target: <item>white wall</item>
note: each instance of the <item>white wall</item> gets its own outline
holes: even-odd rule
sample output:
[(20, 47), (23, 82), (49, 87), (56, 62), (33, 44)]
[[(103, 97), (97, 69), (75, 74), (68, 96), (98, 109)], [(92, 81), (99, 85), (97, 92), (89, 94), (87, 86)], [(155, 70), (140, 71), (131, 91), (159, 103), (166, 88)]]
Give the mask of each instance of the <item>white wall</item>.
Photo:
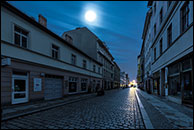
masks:
[(96, 63), (92, 61), (87, 57), (75, 50), (68, 46), (64, 43), (56, 39), (50, 35), (24, 20), (11, 12), (3, 7), (2, 6), (1, 11), (1, 40), (6, 41), (12, 44), (13, 44), (14, 40), (13, 33), (14, 26), (13, 25), (15, 24), (23, 28), (28, 31), (29, 31), (29, 39), (28, 43), (29, 43), (28, 49), (42, 54), (51, 57), (51, 48), (52, 44), (53, 44), (57, 45), (60, 49), (60, 56), (59, 60), (66, 62), (71, 64), (71, 55), (72, 53), (76, 55), (77, 57), (77, 65), (82, 68), (82, 60), (85, 59), (87, 60), (88, 68), (90, 71), (85, 70), (56, 60), (30, 52), (26, 50), (12, 46), (5, 44), (1, 42), (1, 51), (2, 55), (9, 56), (14, 58), (18, 58), (20, 59), (38, 63), (50, 66), (61, 68), (67, 70), (72, 70), (73, 72), (77, 72), (88, 75), (91, 74), (92, 76), (101, 77), (101, 75), (96, 73), (91, 72), (93, 69), (93, 64), (97, 65), (95, 66), (100, 66)]
[[(180, 2), (179, 2), (171, 15), (167, 22), (156, 41), (152, 49), (152, 64), (154, 61), (154, 50), (155, 46), (157, 48), (156, 57), (157, 59), (160, 55), (160, 51), (159, 53), (160, 47), (160, 39), (163, 38), (163, 53), (166, 49), (167, 51), (153, 64), (152, 69), (153, 73), (159, 70), (163, 67), (171, 63), (177, 59), (178, 59), (192, 51), (194, 50), (192, 49), (193, 43), (193, 27), (187, 32), (179, 39), (168, 49), (167, 40), (167, 29), (172, 22), (172, 42), (178, 38), (181, 34), (180, 27), (181, 29), (180, 16), (180, 10), (182, 6), (184, 3), (184, 1)], [(163, 8), (165, 12), (170, 11), (168, 10), (167, 9), (167, 1), (158, 1), (161, 3), (161, 2), (164, 4), (161, 4), (156, 8), (161, 8), (163, 5)], [(190, 23), (194, 22), (190, 20), (193, 20), (192, 16), (193, 10), (193, 2), (190, 1), (190, 10), (189, 23)], [(159, 18), (157, 22), (157, 24), (159, 24)], [(165, 13), (163, 16), (164, 16), (165, 19)], [(171, 6), (173, 4), (172, 2)], [(191, 49), (188, 49), (189, 48)]]

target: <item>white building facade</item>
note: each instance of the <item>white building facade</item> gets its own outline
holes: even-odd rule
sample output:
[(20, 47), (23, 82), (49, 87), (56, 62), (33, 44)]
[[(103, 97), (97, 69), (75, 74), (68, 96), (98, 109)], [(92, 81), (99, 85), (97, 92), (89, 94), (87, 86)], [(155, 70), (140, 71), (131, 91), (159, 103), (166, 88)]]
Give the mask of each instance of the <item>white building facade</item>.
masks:
[(76, 28), (75, 30), (71, 30), (63, 33), (62, 37), (67, 41), (69, 40), (67, 39), (72, 39), (72, 45), (73, 45), (78, 48), (85, 52), (89, 55), (91, 56), (103, 65), (102, 68), (102, 69), (97, 66), (93, 66), (102, 76), (103, 78), (102, 85), (101, 87), (105, 89), (109, 89), (113, 88), (114, 84), (114, 65), (113, 61), (114, 59), (113, 57), (106, 46), (104, 42), (103, 42), (93, 33), (87, 28), (85, 27), (81, 28)]
[[(146, 79), (146, 74), (150, 76), (149, 92), (159, 95), (166, 96), (170, 100), (177, 102), (177, 103), (192, 104), (193, 100), (193, 66), (192, 68), (193, 60), (193, 1), (152, 1), (148, 2), (149, 12), (149, 19), (144, 23), (150, 23), (146, 31), (145, 26), (143, 34), (145, 38), (143, 39), (145, 42), (144, 48), (145, 64), (145, 81)], [(150, 44), (147, 47), (146, 43)]]
[[(30, 17), (26, 15), (16, 8), (4, 1), (1, 5), (1, 58), (2, 62), (1, 67), (1, 104), (15, 104), (29, 102), (35, 100), (49, 100), (54, 99), (61, 98), (66, 95), (76, 94), (90, 92), (92, 91), (92, 86), (100, 86), (102, 82), (102, 75), (96, 71), (93, 71), (93, 65), (98, 66), (102, 69), (102, 64), (82, 51), (76, 48), (69, 43), (46, 28), (45, 24), (44, 17), (40, 16), (42, 19), (44, 24), (41, 24)], [(97, 82), (93, 83), (94, 79)]]

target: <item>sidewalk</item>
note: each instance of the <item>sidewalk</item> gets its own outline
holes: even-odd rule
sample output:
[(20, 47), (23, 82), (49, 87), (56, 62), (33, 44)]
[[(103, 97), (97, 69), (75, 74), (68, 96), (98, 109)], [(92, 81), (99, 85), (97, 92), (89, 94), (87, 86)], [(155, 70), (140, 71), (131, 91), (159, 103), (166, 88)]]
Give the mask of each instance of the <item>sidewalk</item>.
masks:
[(146, 92), (139, 89), (136, 90), (136, 91), (147, 114), (148, 115), (154, 129), (192, 129), (193, 127), (193, 109), (179, 104), (174, 103), (169, 101), (163, 97), (158, 96), (146, 93)]
[(76, 102), (82, 100), (94, 97), (96, 97), (97, 94), (95, 93), (89, 93), (91, 94), (86, 94), (74, 95), (68, 96), (61, 99), (54, 100), (48, 101), (39, 101), (30, 103), (14, 105), (12, 106), (7, 106), (1, 107), (2, 111), (2, 117), (1, 121), (3, 121), (15, 118), (26, 115), (42, 111), (57, 107), (70, 103)]

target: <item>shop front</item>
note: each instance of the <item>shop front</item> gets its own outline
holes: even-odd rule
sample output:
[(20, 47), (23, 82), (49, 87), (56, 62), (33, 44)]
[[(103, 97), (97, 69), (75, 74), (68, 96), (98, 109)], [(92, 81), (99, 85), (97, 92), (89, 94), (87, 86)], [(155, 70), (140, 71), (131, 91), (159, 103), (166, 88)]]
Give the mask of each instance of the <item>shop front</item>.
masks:
[(184, 104), (193, 104), (193, 80), (192, 61), (192, 57), (190, 56), (188, 56), (186, 57), (180, 61), (173, 64), (169, 66), (169, 72), (168, 77), (169, 83), (168, 81), (169, 88), (169, 92), (168, 90), (169, 96), (170, 96), (176, 99), (179, 103)]
[(153, 94), (160, 95), (160, 72), (158, 71), (154, 73), (153, 76)]

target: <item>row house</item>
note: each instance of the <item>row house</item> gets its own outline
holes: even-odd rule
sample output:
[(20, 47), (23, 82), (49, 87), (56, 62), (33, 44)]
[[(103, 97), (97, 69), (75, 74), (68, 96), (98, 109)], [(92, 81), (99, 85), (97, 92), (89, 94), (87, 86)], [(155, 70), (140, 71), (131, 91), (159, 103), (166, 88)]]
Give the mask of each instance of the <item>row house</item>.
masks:
[(128, 87), (129, 83), (129, 78), (127, 73), (125, 72), (120, 72), (120, 86), (123, 87)]
[(114, 62), (114, 88), (120, 88), (120, 69), (116, 62)]
[(163, 96), (172, 101), (182, 104), (193, 104), (193, 1), (149, 1), (148, 4), (149, 10), (146, 17), (143, 34), (142, 36), (144, 44), (142, 47), (144, 48), (144, 53), (142, 54), (144, 59), (144, 66), (145, 70), (144, 75), (144, 85), (147, 91), (151, 93)]
[[(54, 99), (61, 98), (67, 95), (78, 94), (83, 93), (90, 92), (94, 91), (93, 87), (102, 85), (102, 76), (100, 70), (102, 70), (102, 64), (90, 55), (72, 45), (71, 40), (67, 41), (62, 38), (51, 31), (47, 27), (47, 20), (43, 16), (39, 15), (39, 20), (38, 22), (33, 19), (22, 12), (13, 6), (6, 2), (2, 2), (1, 5), (1, 104), (6, 105), (16, 104), (29, 102), (37, 100), (49, 100)], [(95, 70), (94, 65), (96, 68)]]
[(141, 81), (141, 67), (140, 60), (141, 58), (140, 57), (142, 56), (138, 55), (137, 60), (137, 79), (136, 77), (138, 86), (140, 85)]
[(93, 69), (97, 71), (98, 73), (102, 75), (102, 83), (101, 87), (105, 89), (109, 89), (113, 88), (114, 82), (114, 65), (113, 61), (114, 59), (113, 57), (106, 46), (106, 44), (99, 39), (96, 35), (87, 28), (85, 27), (81, 27), (83, 28), (77, 28), (73, 30), (68, 31), (63, 33), (62, 37), (66, 40), (70, 40), (73, 46), (74, 46), (80, 49), (85, 52), (93, 58), (95, 59), (102, 64), (102, 68), (101, 68), (98, 66), (93, 65)]

